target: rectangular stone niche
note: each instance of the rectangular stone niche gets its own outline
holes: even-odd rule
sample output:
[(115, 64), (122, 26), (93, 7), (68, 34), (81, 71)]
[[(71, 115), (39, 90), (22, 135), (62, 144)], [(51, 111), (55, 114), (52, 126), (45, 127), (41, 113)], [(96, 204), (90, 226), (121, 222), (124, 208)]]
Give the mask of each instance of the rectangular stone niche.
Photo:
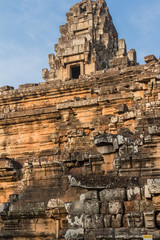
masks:
[(71, 78), (76, 79), (78, 79), (80, 74), (80, 64), (75, 65), (71, 66), (71, 71), (70, 69), (71, 77)]
[(67, 67), (67, 77), (73, 79), (78, 79), (80, 75), (84, 75), (84, 63), (82, 62), (78, 62), (75, 64), (76, 63), (72, 64), (68, 64)]

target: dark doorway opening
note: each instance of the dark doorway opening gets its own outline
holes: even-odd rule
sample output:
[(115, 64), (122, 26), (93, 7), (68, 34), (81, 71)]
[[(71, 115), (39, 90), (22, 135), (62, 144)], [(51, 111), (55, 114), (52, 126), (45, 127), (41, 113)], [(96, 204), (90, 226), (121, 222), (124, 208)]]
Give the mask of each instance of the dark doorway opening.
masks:
[(76, 66), (71, 66), (71, 78), (76, 79), (78, 79), (80, 74), (80, 65), (74, 65)]

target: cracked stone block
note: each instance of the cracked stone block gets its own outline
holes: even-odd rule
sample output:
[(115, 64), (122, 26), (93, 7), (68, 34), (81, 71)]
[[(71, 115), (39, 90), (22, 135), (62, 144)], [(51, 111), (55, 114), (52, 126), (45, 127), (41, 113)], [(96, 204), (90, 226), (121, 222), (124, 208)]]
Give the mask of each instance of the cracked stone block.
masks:
[(113, 215), (122, 214), (123, 214), (124, 209), (123, 202), (121, 201), (111, 201), (113, 202), (109, 202), (109, 214)]
[(134, 200), (140, 200), (141, 198), (141, 189), (138, 187), (133, 187), (135, 188), (131, 188), (127, 189), (127, 197), (129, 201)]

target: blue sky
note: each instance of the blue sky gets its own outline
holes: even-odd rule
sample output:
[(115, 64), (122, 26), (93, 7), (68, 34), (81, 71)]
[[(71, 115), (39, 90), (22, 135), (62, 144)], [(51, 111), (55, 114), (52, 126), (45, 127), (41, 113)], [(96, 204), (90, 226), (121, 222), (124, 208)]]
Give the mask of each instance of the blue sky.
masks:
[[(21, 84), (28, 83), (35, 83), (42, 82), (41, 73), (42, 68), (48, 68), (48, 54), (53, 52), (54, 46), (57, 43), (60, 36), (59, 31), (59, 26), (65, 24), (66, 18), (65, 13), (68, 12), (70, 7), (78, 1), (76, 0), (14, 0), (0, 0), (0, 87), (6, 85), (10, 85), (16, 88)], [(119, 38), (125, 38), (127, 46), (127, 49), (135, 48), (137, 52), (138, 62), (142, 64), (145, 55), (153, 54), (158, 58), (160, 55), (160, 33), (159, 29), (160, 23), (160, 1), (158, 0), (106, 0), (108, 6), (113, 19), (114, 24), (119, 34)]]

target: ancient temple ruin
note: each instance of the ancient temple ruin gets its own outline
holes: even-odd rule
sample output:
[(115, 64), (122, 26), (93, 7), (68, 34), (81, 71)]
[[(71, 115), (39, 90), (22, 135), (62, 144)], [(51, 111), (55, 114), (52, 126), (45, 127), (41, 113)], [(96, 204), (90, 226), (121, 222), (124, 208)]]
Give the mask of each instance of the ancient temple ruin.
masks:
[(98, 70), (103, 70), (118, 65), (136, 65), (136, 53), (134, 49), (130, 50), (127, 54), (126, 49), (125, 39), (118, 40), (118, 35), (116, 30), (113, 24), (112, 19), (107, 6), (105, 0), (93, 1), (89, 0), (85, 0), (81, 2), (76, 4), (71, 8), (69, 13), (66, 14), (67, 18), (67, 23), (60, 27), (61, 39), (60, 37), (59, 42), (55, 46), (56, 57), (53, 53), (48, 55), (50, 70), (46, 69), (43, 69), (42, 76), (47, 81), (51, 81), (54, 79), (66, 80), (67, 79), (77, 79), (81, 76), (89, 74)]
[(108, 9), (104, 0), (83, 0), (79, 3), (75, 4), (67, 15), (67, 24), (60, 27), (61, 37), (55, 47), (56, 55), (50, 54), (49, 59), (50, 70), (43, 69), (42, 74), (46, 81), (38, 84), (25, 84), (16, 89), (10, 86), (0, 87), (0, 240), (117, 240), (143, 240), (147, 234), (150, 239), (159, 240), (160, 236), (160, 98), (160, 60), (153, 55), (146, 56), (144, 65), (137, 64), (135, 49), (127, 51), (124, 39), (118, 40), (118, 36)]

